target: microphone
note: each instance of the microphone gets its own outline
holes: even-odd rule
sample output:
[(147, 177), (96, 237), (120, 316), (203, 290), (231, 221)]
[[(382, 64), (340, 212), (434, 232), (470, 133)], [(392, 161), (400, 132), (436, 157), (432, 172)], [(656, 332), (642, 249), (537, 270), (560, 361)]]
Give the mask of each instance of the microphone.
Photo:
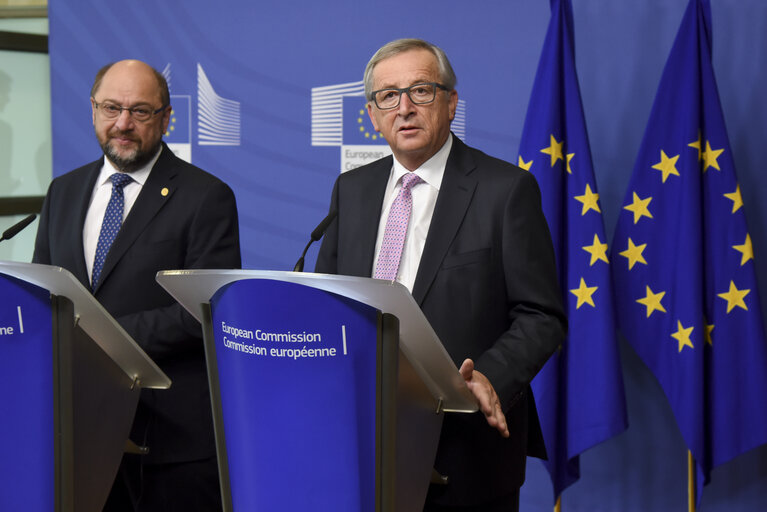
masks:
[(3, 232), (2, 236), (0, 236), (0, 241), (9, 240), (25, 228), (35, 220), (37, 214), (31, 214), (22, 220), (14, 225)]
[(337, 215), (337, 211), (333, 210), (326, 216), (312, 232), (310, 236), (311, 238), (303, 251), (301, 256), (295, 265), (293, 271), (296, 272), (303, 272), (304, 262), (304, 258), (311, 244), (321, 239), (330, 224), (335, 218)]

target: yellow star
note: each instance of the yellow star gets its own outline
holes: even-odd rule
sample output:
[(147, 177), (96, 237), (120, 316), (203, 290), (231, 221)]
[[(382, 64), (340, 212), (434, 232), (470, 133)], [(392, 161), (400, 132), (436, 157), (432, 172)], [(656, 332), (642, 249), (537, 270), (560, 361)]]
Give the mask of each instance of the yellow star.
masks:
[(669, 158), (662, 149), (661, 151), (661, 161), (651, 167), (654, 169), (660, 170), (662, 173), (662, 183), (666, 183), (665, 182), (668, 176), (672, 174), (678, 176), (680, 175), (675, 165), (678, 160), (680, 155)]
[(709, 167), (713, 167), (717, 170), (720, 170), (717, 159), (724, 149), (713, 150), (710, 145), (709, 141), (706, 141), (706, 149), (704, 153), (703, 151), (702, 158), (704, 163), (703, 166), (703, 172), (706, 172)]
[(578, 196), (574, 196), (574, 200), (575, 199), (583, 204), (581, 216), (585, 215), (588, 211), (593, 209), (597, 212), (602, 213), (598, 204), (599, 194), (591, 191), (589, 184), (586, 184), (584, 195)]
[(728, 302), (727, 309), (727, 313), (730, 313), (733, 308), (737, 306), (747, 311), (748, 309), (743, 298), (751, 291), (748, 289), (738, 290), (731, 280), (729, 291), (724, 293), (717, 294), (717, 296), (727, 301)]
[(633, 192), (633, 200), (632, 204), (625, 206), (624, 209), (631, 211), (634, 215), (634, 224), (637, 224), (638, 220), (643, 216), (653, 218), (652, 214), (649, 211), (648, 206), (653, 197), (648, 197), (645, 199), (640, 199), (636, 192)]
[(702, 158), (702, 142), (700, 132), (699, 132), (697, 140), (693, 142), (688, 144), (688, 146), (697, 149), (699, 162)]
[(646, 285), (646, 296), (635, 301), (647, 307), (647, 318), (649, 318), (652, 313), (657, 310), (666, 313), (665, 309), (661, 303), (661, 301), (665, 294), (665, 292), (653, 293), (650, 287)]
[(590, 262), (590, 266), (593, 266), (597, 260), (601, 260), (609, 264), (608, 257), (607, 259), (606, 252), (609, 244), (604, 243), (604, 244), (600, 241), (597, 234), (594, 233), (593, 244), (589, 246), (584, 246), (581, 248), (590, 253), (591, 257)]
[(732, 213), (734, 213), (743, 206), (743, 202), (739, 184), (738, 184), (735, 192), (722, 194), (727, 198), (733, 201)]
[(708, 345), (712, 345), (712, 338), (711, 334), (714, 328), (714, 324), (710, 324), (710, 325), (706, 323), (707, 324), (704, 324), (705, 329), (704, 336), (705, 341)]
[(575, 153), (570, 153), (565, 156), (567, 156), (566, 165), (566, 169), (569, 174), (572, 174), (571, 163), (572, 158), (574, 157)]
[(618, 253), (622, 256), (626, 257), (628, 259), (629, 271), (633, 268), (634, 264), (638, 262), (646, 265), (647, 263), (642, 254), (643, 250), (646, 248), (647, 244), (643, 244), (636, 247), (630, 237), (628, 240), (628, 247), (625, 251)]
[(740, 245), (734, 245), (733, 248), (738, 251), (742, 253), (741, 266), (742, 266), (749, 260), (753, 259), (753, 251), (752, 242), (749, 234), (747, 234), (744, 244)]
[(531, 165), (532, 167), (533, 160), (528, 161), (530, 162), (525, 162), (521, 156), (521, 154), (518, 158), (518, 166), (523, 169), (529, 171), (530, 171)]
[(581, 278), (579, 288), (575, 289), (571, 289), (570, 292), (576, 296), (578, 300), (577, 301), (576, 309), (579, 309), (585, 302), (595, 308), (592, 296), (599, 287), (588, 287), (585, 282), (583, 278)]
[(678, 350), (681, 354), (682, 349), (686, 346), (695, 349), (690, 339), (690, 335), (695, 327), (683, 328), (681, 321), (678, 321), (678, 330), (674, 333), (670, 335), (678, 341)]
[(551, 167), (553, 167), (558, 159), (563, 159), (563, 147), (564, 141), (560, 142), (557, 142), (553, 135), (550, 135), (550, 146), (540, 150), (543, 153), (551, 155)]

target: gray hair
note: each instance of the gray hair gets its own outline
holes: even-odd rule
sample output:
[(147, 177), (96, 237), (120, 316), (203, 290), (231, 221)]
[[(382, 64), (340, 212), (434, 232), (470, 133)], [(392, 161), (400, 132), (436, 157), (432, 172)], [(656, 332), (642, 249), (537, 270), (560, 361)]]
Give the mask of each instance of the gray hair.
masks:
[(441, 83), (450, 90), (454, 89), (457, 82), (457, 79), (452, 67), (444, 51), (439, 47), (421, 39), (406, 38), (392, 41), (384, 45), (375, 53), (366, 66), (364, 74), (364, 93), (368, 101), (372, 101), (373, 83), (373, 72), (376, 65), (381, 61), (399, 54), (410, 50), (423, 49), (431, 52), (437, 60)]

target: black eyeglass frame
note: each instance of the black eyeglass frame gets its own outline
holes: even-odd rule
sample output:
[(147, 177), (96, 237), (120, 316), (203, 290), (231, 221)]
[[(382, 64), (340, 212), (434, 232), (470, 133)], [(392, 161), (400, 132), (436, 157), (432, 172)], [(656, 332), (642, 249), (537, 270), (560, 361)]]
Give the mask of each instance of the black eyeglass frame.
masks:
[[(165, 105), (153, 111), (149, 110), (149, 117), (142, 119), (135, 117), (136, 110), (145, 110), (141, 107), (125, 107), (108, 101), (97, 103), (93, 97), (92, 100), (95, 108), (99, 109), (107, 119), (115, 119), (119, 118), (123, 111), (128, 111), (131, 118), (140, 122), (146, 122), (152, 119), (157, 114), (165, 110), (170, 105)], [(102, 107), (106, 105), (119, 109), (119, 112), (113, 117), (106, 116), (103, 108)]]
[[(405, 93), (413, 104), (420, 105), (429, 104), (435, 101), (438, 89), (445, 91), (451, 91), (448, 87), (436, 82), (421, 82), (405, 88), (386, 88), (372, 91), (370, 100), (373, 101), (376, 106), (379, 110), (391, 110), (400, 106), (402, 94)], [(425, 85), (429, 85), (434, 87), (434, 94), (430, 100), (426, 101), (415, 101), (411, 95), (411, 90), (414, 88)], [(390, 91), (398, 93), (397, 101), (395, 105), (388, 107), (381, 107), (378, 103), (376, 96), (379, 92)]]

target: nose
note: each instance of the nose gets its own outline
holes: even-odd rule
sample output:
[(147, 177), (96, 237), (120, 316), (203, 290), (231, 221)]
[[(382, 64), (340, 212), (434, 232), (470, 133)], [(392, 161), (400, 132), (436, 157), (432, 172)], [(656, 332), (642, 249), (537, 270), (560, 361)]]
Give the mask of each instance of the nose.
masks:
[(131, 114), (129, 110), (122, 110), (117, 118), (115, 122), (115, 127), (122, 131), (129, 129), (133, 126), (133, 120)]
[(414, 111), (415, 107), (407, 93), (403, 92), (400, 97), (400, 103), (398, 107), (398, 114), (404, 116), (408, 115)]

